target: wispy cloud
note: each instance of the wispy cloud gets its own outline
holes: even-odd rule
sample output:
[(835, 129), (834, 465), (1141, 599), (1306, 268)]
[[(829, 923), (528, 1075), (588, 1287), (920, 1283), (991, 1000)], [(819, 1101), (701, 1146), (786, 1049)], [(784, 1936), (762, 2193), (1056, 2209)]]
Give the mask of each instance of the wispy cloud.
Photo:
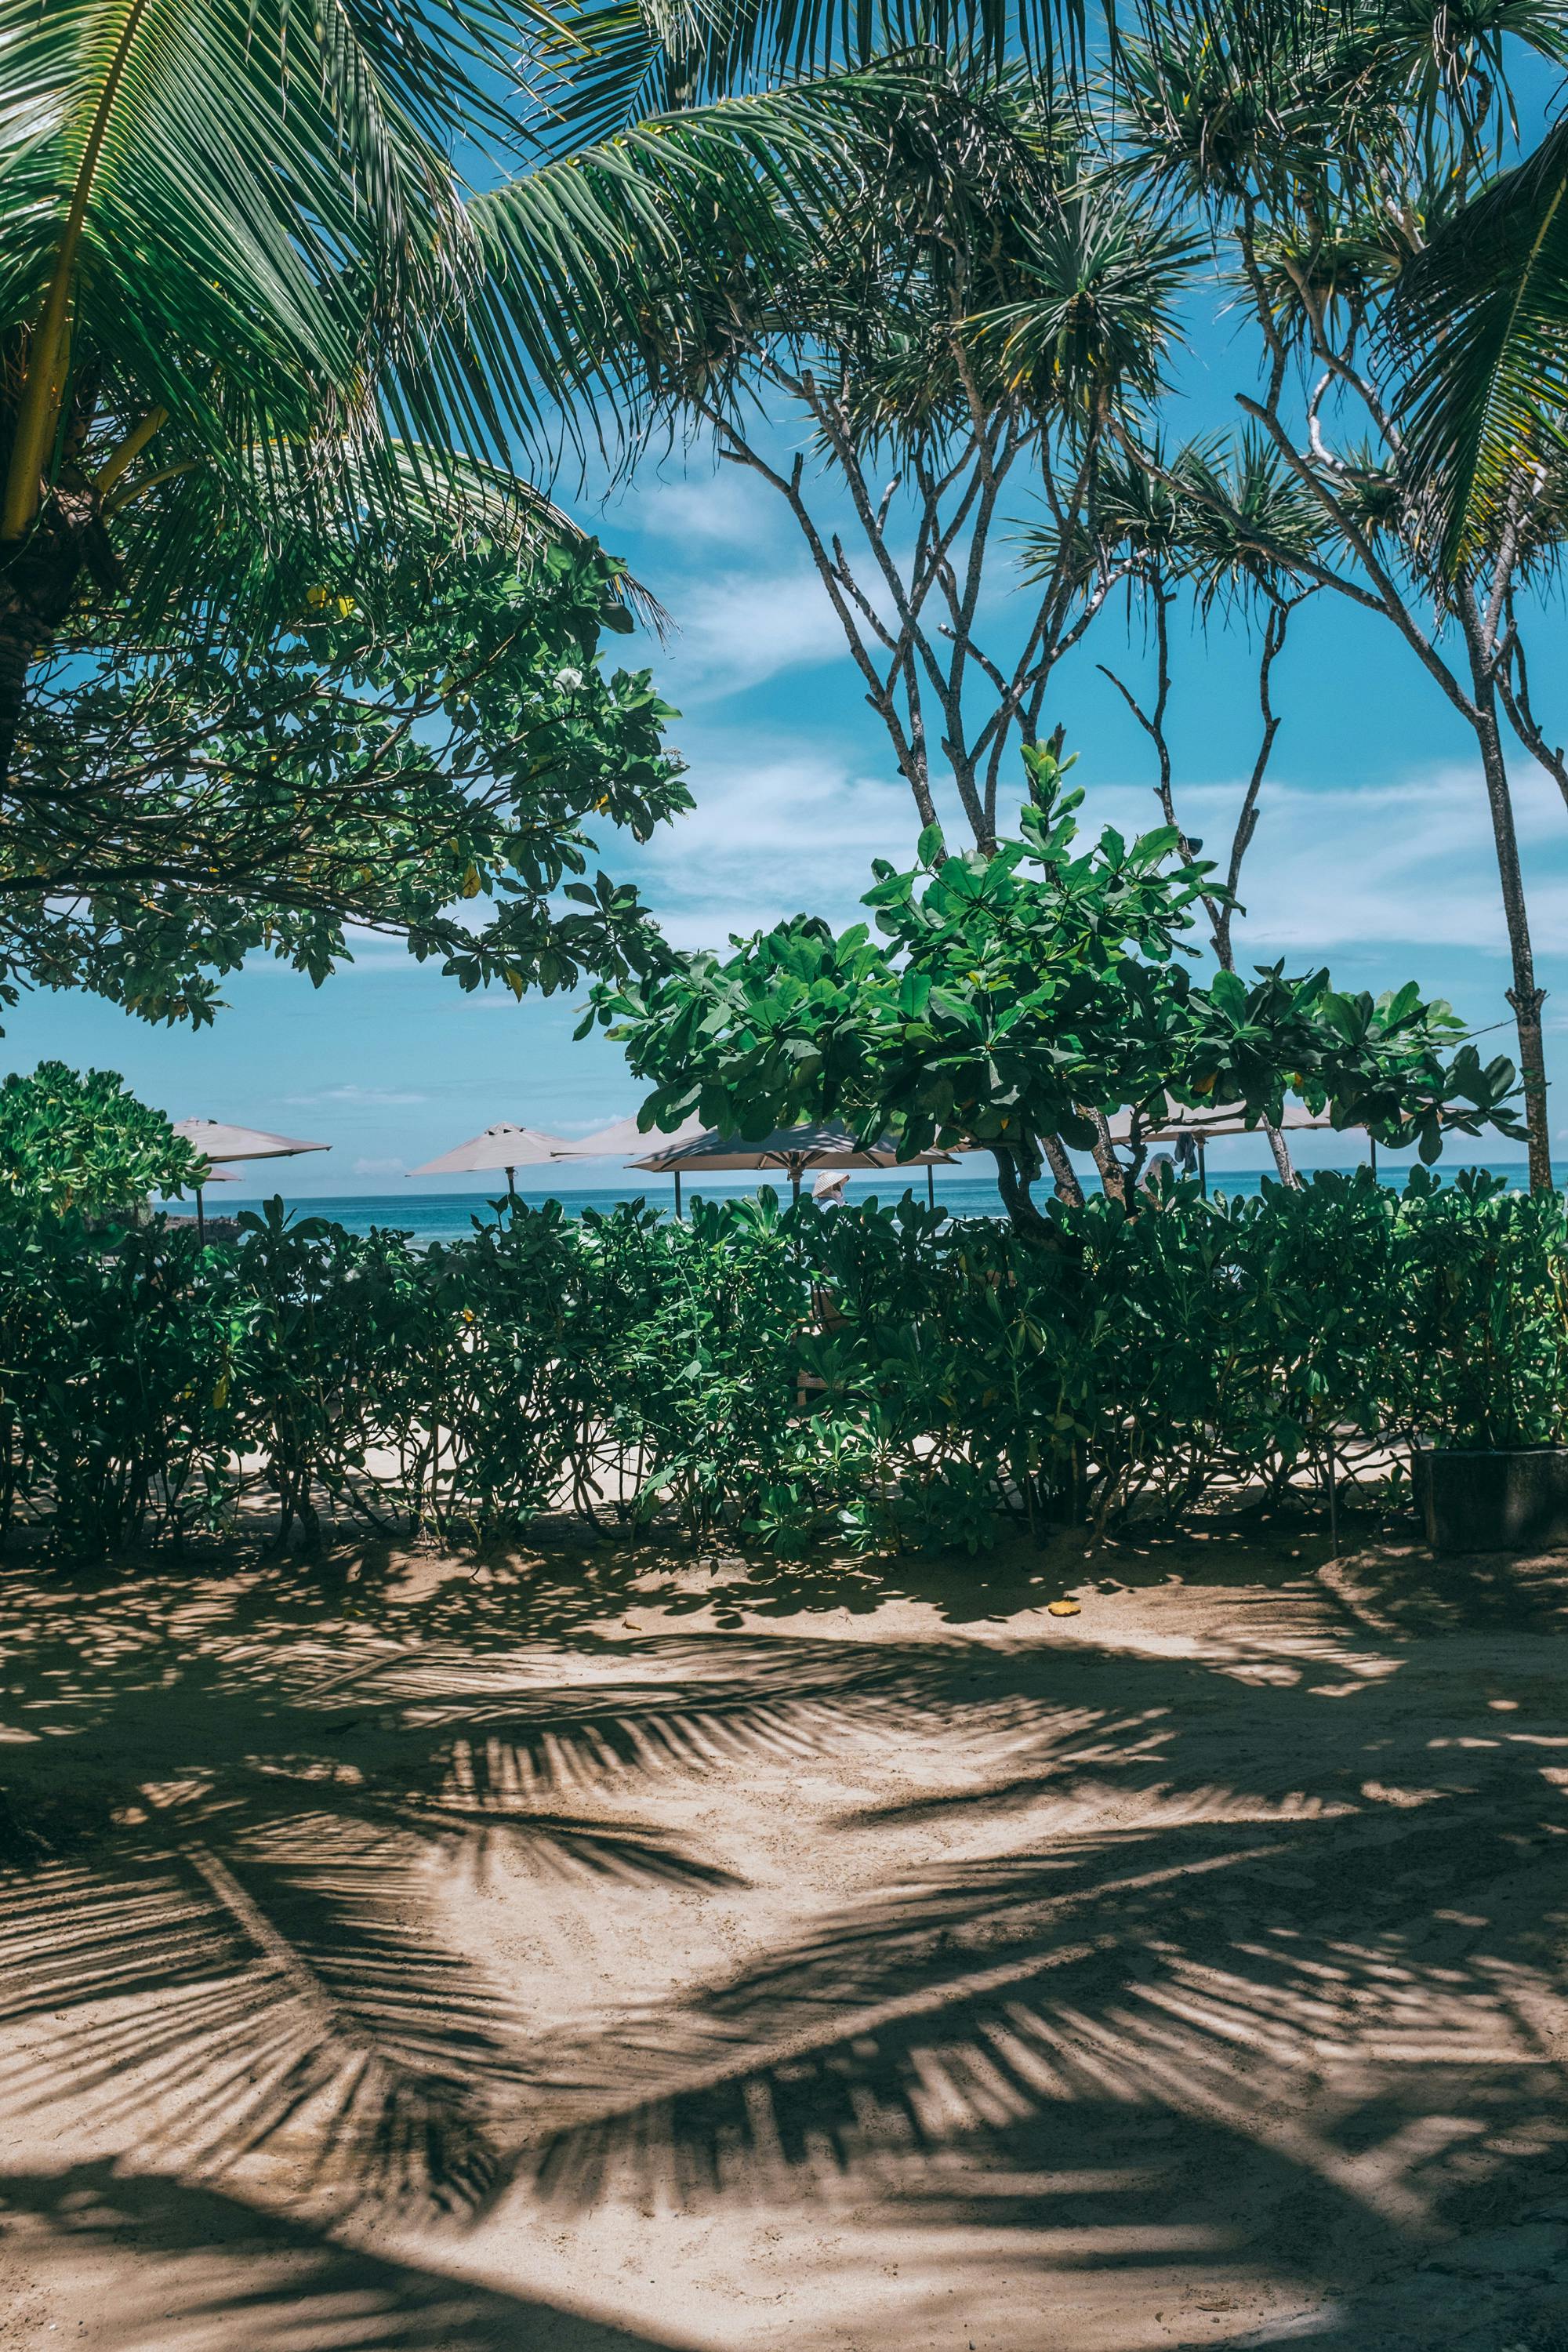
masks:
[[(1459, 766), (1442, 766), (1388, 782), (1322, 786), (1281, 782), (1265, 786), (1258, 829), (1244, 866), (1240, 894), (1247, 911), (1237, 940), (1248, 952), (1327, 953), (1338, 948), (1422, 945), (1504, 952), (1506, 940), (1488, 809), (1480, 775)], [(1542, 946), (1560, 938), (1568, 910), (1568, 828), (1554, 788), (1526, 772), (1516, 784), (1517, 824), (1529, 866), (1531, 914)], [(1205, 840), (1205, 854), (1224, 864), (1242, 789), (1237, 784), (1210, 784), (1183, 791), (1177, 806), (1184, 822)], [(1135, 831), (1154, 820), (1150, 793), (1111, 786), (1090, 795), (1084, 816)]]
[(754, 565), (707, 576), (684, 589), (679, 600), (678, 633), (671, 639), (660, 668), (660, 683), (684, 709), (698, 707), (753, 688), (786, 671), (847, 660), (843, 632), (814, 572), (804, 562), (766, 569)]
[[(1465, 949), (1501, 955), (1507, 948), (1486, 802), (1479, 774), (1446, 765), (1384, 783), (1318, 786), (1286, 781), (1266, 786), (1258, 831), (1244, 869), (1237, 943), (1244, 964), (1280, 954), (1306, 961), (1348, 950)], [(874, 856), (911, 863), (917, 819), (902, 780), (861, 772), (827, 745), (820, 752), (789, 748), (758, 758), (727, 731), (691, 748), (696, 811), (659, 835), (638, 859), (645, 891), (678, 945), (716, 945), (805, 908), (842, 923), (855, 919)], [(1517, 813), (1538, 946), (1547, 950), (1568, 931), (1568, 829), (1555, 790), (1526, 775), (1518, 784)], [(1187, 785), (1179, 794), (1179, 814), (1223, 867), (1243, 788), (1237, 781)], [(1112, 782), (1091, 787), (1079, 820), (1087, 835), (1110, 824), (1130, 836), (1161, 821), (1149, 787)]]
[(400, 1158), (361, 1157), (352, 1162), (352, 1172), (357, 1176), (374, 1176), (379, 1177), (401, 1175), (405, 1172), (405, 1162)]
[(674, 827), (662, 831), (644, 854), (645, 890), (674, 940), (682, 946), (720, 945), (731, 931), (750, 931), (803, 909), (847, 921), (870, 880), (870, 860), (879, 854), (901, 858), (911, 854), (918, 823), (903, 780), (860, 776), (828, 751), (755, 758), (727, 744), (718, 756), (697, 761), (693, 769), (698, 807)]

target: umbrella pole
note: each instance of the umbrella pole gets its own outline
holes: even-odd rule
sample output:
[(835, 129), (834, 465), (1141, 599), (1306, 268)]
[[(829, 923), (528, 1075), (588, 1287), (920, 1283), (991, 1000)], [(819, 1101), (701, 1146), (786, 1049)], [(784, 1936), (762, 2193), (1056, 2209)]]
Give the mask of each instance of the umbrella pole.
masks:
[(798, 1204), (802, 1177), (801, 1166), (793, 1164), (789, 1170), (792, 1188), (792, 1205)]
[(674, 1172), (675, 1198), (675, 1213), (678, 1222), (682, 1218), (681, 1195), (681, 1177), (680, 1172), (678, 1168)]
[(1377, 1179), (1377, 1158), (1375, 1139), (1369, 1131), (1369, 1149), (1371, 1171), (1374, 1182)]
[(205, 1217), (203, 1193), (203, 1190), (199, 1185), (195, 1192), (196, 1212), (199, 1244), (205, 1244)]
[(928, 1206), (934, 1209), (934, 1166), (928, 1162), (927, 1170), (928, 1184)]
[(512, 1166), (508, 1166), (505, 1171), (507, 1180), (509, 1202), (515, 1204), (516, 1197), (514, 1181), (514, 1171)]
[(1206, 1145), (1205, 1139), (1200, 1137), (1197, 1147), (1200, 1181), (1200, 1197), (1206, 1200), (1207, 1196), (1206, 1166)]

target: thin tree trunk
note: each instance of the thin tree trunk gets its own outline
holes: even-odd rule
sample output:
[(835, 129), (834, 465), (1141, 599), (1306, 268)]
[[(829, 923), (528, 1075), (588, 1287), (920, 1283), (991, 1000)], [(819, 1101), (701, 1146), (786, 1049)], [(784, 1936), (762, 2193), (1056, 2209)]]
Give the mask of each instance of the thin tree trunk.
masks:
[(53, 493), (24, 541), (0, 543), (0, 785), (9, 777), (26, 702), (28, 674), (36, 661), (47, 654), (87, 573), (107, 588), (118, 584), (119, 570), (97, 509), (97, 499), (91, 488), (67, 483)]
[(1512, 967), (1512, 983), (1506, 994), (1516, 1019), (1525, 1103), (1531, 1192), (1551, 1192), (1552, 1185), (1542, 1010), (1546, 992), (1536, 982), (1529, 921), (1509, 782), (1490, 678), (1478, 683), (1475, 730), (1480, 752), (1494, 837)]
[(1107, 1119), (1102, 1112), (1090, 1109), (1083, 1113), (1095, 1131), (1095, 1140), (1091, 1149), (1106, 1198), (1129, 1205), (1131, 1191), (1128, 1171), (1118, 1159)]

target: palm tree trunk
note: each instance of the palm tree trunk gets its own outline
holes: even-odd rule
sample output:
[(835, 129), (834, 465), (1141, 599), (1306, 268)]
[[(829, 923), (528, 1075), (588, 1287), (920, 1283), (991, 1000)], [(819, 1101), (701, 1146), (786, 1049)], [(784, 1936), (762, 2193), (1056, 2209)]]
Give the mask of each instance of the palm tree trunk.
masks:
[(60, 485), (51, 495), (23, 541), (0, 547), (0, 787), (9, 778), (25, 706), (29, 669), (48, 651), (87, 572), (107, 588), (118, 583), (118, 569), (100, 519), (95, 491), (76, 482)]

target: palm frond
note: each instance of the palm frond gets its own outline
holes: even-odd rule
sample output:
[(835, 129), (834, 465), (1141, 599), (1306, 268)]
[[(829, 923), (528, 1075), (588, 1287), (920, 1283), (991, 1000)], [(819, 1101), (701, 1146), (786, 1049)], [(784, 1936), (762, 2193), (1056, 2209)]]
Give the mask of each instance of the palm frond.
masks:
[(1405, 271), (1395, 291), (1388, 331), (1407, 369), (1404, 404), (1406, 467), (1433, 503), (1444, 563), (1450, 571), (1497, 539), (1521, 503), (1528, 506), (1531, 481), (1548, 453), (1562, 450), (1568, 398), (1568, 121), (1550, 131), (1533, 155), (1458, 211)]
[(1083, 58), (1088, 24), (1082, 0), (570, 0), (533, 51), (542, 115), (556, 142), (599, 143), (643, 118), (866, 66), (878, 57), (921, 46), (995, 68), (1008, 56), (1023, 56), (1047, 78), (1069, 79)]

